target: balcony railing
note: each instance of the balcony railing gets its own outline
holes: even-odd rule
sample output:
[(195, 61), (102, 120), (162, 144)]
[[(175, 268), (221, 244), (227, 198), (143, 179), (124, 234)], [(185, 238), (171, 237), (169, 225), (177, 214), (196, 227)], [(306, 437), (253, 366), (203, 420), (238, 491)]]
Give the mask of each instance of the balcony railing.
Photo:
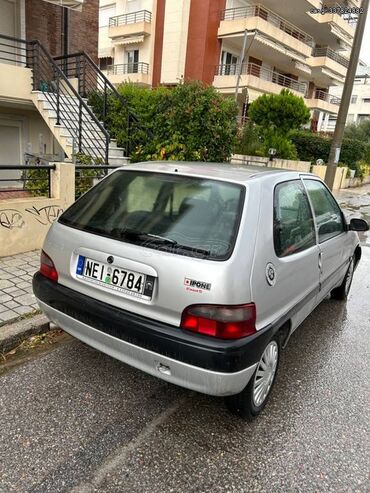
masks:
[(109, 76), (111, 74), (116, 75), (122, 75), (139, 73), (142, 74), (149, 74), (149, 64), (144, 62), (136, 62), (138, 63), (118, 64), (109, 66), (107, 72)]
[(216, 75), (223, 76), (227, 75), (236, 76), (240, 73), (243, 75), (251, 75), (263, 80), (274, 83), (301, 93), (305, 94), (307, 90), (307, 84), (298, 81), (278, 72), (268, 69), (253, 63), (248, 63), (241, 66), (238, 64), (224, 64), (216, 66)]
[(226, 9), (221, 11), (221, 20), (227, 21), (241, 18), (254, 17), (258, 17), (263, 19), (294, 38), (310, 46), (313, 46), (313, 38), (309, 35), (277, 14), (265, 7), (260, 5), (255, 5), (251, 6), (241, 7)]
[(109, 26), (112, 27), (129, 24), (133, 24), (143, 22), (151, 23), (152, 17), (152, 12), (145, 10), (141, 10), (135, 12), (121, 15), (112, 17), (110, 17), (109, 22)]
[(332, 49), (328, 47), (323, 47), (319, 48), (315, 48), (313, 51), (313, 57), (327, 57), (333, 60), (347, 68), (349, 64), (349, 60), (336, 52)]
[(340, 105), (341, 101), (341, 98), (338, 97), (325, 92), (321, 90), (316, 90), (314, 94), (314, 99), (319, 99), (334, 105)]
[(340, 16), (348, 23), (354, 28), (355, 28), (358, 21), (358, 15), (360, 14), (350, 12), (350, 7), (330, 0), (328, 1), (322, 1), (321, 3), (322, 13), (335, 14)]

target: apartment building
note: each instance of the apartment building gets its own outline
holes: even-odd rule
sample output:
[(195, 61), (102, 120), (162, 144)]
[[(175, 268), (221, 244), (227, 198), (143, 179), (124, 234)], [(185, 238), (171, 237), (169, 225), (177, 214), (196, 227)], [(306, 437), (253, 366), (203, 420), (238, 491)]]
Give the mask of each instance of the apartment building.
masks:
[[(57, 132), (52, 107), (41, 108), (40, 103), (42, 97), (39, 90), (42, 83), (50, 93), (46, 80), (57, 79), (55, 73), (50, 75), (52, 62), (47, 58), (77, 51), (86, 50), (97, 61), (98, 33), (98, 16), (99, 4), (98, 0), (85, 1), (81, 0), (0, 0), (0, 165), (20, 165), (40, 159), (63, 159), (69, 153)], [(31, 45), (34, 40), (38, 40), (40, 44)]]
[[(363, 64), (358, 67), (358, 68), (354, 82), (349, 109), (347, 117), (347, 124), (356, 123), (360, 123), (364, 120), (370, 118), (370, 67)], [(337, 114), (321, 114), (319, 121), (318, 130), (324, 132), (334, 132), (337, 119)], [(342, 87), (339, 86), (331, 88), (331, 93), (337, 97), (340, 98), (342, 94)]]
[[(242, 0), (100, 0), (100, 27), (99, 52), (101, 67), (107, 70), (108, 77), (116, 84), (127, 81), (151, 86), (176, 84), (183, 79), (197, 79), (213, 85), (225, 95), (234, 96), (237, 91), (240, 107), (247, 108), (248, 104), (264, 93), (279, 93), (283, 87), (289, 88), (296, 94), (302, 96), (312, 112), (312, 128), (317, 128), (320, 113), (337, 114), (341, 99), (329, 93), (329, 87), (343, 84), (348, 66), (348, 59), (355, 31), (356, 15), (340, 13), (316, 13), (312, 9), (321, 9), (323, 2), (315, 0), (264, 0), (259, 3)], [(342, 1), (341, 6), (359, 7), (359, 0)], [(331, 0), (324, 5), (336, 5)]]

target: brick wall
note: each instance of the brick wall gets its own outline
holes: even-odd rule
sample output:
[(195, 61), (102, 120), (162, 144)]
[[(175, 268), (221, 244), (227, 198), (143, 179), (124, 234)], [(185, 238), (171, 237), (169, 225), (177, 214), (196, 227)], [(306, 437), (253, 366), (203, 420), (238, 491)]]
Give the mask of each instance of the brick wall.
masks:
[[(62, 7), (40, 0), (26, 0), (26, 36), (27, 40), (39, 40), (50, 52), (54, 57), (63, 53), (63, 41), (62, 37), (63, 25)], [(69, 10), (69, 53), (81, 51), (85, 51), (97, 61), (98, 51), (98, 26), (99, 0), (88, 0), (83, 3), (82, 12)]]

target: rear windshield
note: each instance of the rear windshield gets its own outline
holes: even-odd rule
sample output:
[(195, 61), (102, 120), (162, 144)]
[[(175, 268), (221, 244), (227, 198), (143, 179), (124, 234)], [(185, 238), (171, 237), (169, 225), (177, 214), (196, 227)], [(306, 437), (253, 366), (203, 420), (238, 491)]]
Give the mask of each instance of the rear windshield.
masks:
[(84, 195), (59, 218), (59, 222), (71, 227), (118, 240), (178, 254), (223, 261), (231, 255), (239, 225), (244, 195), (244, 187), (227, 182), (169, 174), (119, 170), (113, 173)]

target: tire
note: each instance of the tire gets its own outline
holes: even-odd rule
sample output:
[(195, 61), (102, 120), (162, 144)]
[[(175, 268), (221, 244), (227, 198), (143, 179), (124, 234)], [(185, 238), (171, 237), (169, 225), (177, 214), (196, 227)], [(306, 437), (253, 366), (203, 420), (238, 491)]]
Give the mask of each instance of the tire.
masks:
[[(251, 420), (258, 416), (264, 408), (267, 402), (274, 384), (279, 364), (280, 356), (280, 342), (278, 337), (273, 337), (266, 346), (256, 368), (254, 373), (246, 387), (238, 394), (226, 397), (225, 400), (227, 408), (233, 413), (243, 418)], [(270, 368), (267, 371), (263, 369), (263, 365), (267, 362)], [(262, 381), (263, 377), (260, 372), (265, 373), (265, 385)]]
[(352, 256), (347, 270), (342, 283), (339, 287), (335, 288), (331, 291), (331, 297), (336, 300), (347, 300), (348, 296), (351, 286), (353, 278), (354, 271), (355, 265), (355, 256)]

